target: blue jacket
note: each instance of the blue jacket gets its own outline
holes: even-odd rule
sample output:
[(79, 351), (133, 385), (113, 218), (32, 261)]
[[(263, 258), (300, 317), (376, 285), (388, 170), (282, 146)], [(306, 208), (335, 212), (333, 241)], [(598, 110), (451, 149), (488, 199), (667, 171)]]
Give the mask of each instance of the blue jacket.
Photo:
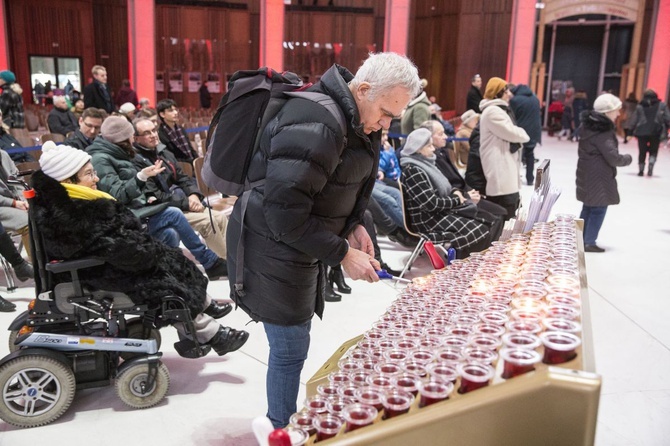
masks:
[(385, 177), (394, 180), (398, 180), (400, 176), (401, 171), (398, 159), (394, 151), (381, 150), (380, 153), (379, 170), (383, 172)]

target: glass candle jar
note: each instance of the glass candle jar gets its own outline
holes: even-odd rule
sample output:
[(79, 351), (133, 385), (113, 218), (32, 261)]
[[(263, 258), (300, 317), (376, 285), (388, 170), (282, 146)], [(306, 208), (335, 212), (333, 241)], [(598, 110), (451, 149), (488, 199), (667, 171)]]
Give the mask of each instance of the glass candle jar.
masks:
[(329, 413), (323, 413), (314, 417), (313, 426), (316, 431), (316, 442), (327, 440), (337, 435), (343, 424), (342, 419)]
[(576, 349), (581, 345), (581, 339), (574, 334), (556, 331), (548, 331), (539, 335), (544, 345), (544, 353), (543, 362), (546, 364), (558, 364), (567, 362), (575, 358), (577, 355)]
[(463, 394), (488, 386), (490, 380), (494, 375), (494, 369), (489, 365), (477, 363), (467, 363), (458, 365), (458, 371), (461, 378), (461, 383), (458, 392)]
[(420, 382), (418, 391), (420, 396), (419, 407), (423, 407), (431, 405), (447, 399), (455, 386), (450, 382), (429, 381), (427, 382)]
[(378, 410), (374, 407), (366, 404), (358, 403), (352, 403), (354, 404), (347, 405), (342, 412), (343, 417), (346, 422), (346, 433), (372, 424), (378, 415)]
[(384, 392), (382, 396), (382, 404), (384, 408), (384, 412), (383, 419), (393, 418), (408, 412), (414, 400), (414, 395), (404, 390), (393, 388)]
[(540, 354), (534, 350), (531, 350), (523, 348), (509, 348), (508, 347), (501, 349), (500, 356), (504, 362), (502, 377), (505, 379), (509, 379), (528, 372), (534, 370), (535, 365), (540, 362), (541, 358)]

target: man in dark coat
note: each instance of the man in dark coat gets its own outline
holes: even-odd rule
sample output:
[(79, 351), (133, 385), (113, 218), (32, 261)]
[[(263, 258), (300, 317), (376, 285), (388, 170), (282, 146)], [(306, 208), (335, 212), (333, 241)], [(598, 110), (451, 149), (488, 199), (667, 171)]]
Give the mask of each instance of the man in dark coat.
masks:
[(667, 138), (667, 132), (670, 125), (670, 112), (666, 104), (660, 101), (655, 91), (649, 89), (644, 92), (643, 97), (636, 109), (631, 125), (634, 128), (633, 133), (637, 137), (639, 153), (638, 160), (639, 169), (638, 176), (643, 176), (646, 161), (647, 153), (649, 154), (648, 176), (652, 176), (658, 152), (660, 141)]
[(481, 109), (480, 111), (479, 105), (483, 97), (481, 90), (482, 82), (481, 76), (477, 73), (472, 79), (470, 88), (467, 94), (466, 105), (466, 110), (474, 110), (476, 113), (481, 114)]
[(48, 115), (47, 122), (50, 132), (54, 134), (60, 134), (65, 137), (70, 132), (72, 132), (78, 129), (78, 125), (76, 117), (69, 109), (67, 105), (67, 102), (64, 96), (54, 96), (53, 100), (54, 106)]
[[(236, 203), (230, 219), (227, 236), (229, 271), (232, 298), (253, 320), (263, 322), (270, 347), (267, 379), (268, 416), (275, 427), (285, 426), (296, 409), (296, 399), (300, 384), (300, 373), (308, 353), (311, 318), (316, 314), (321, 318), (324, 307), (325, 265), (334, 266), (341, 264), (352, 279), (376, 282), (379, 265), (375, 259), (372, 243), (362, 224), (367, 202), (376, 179), (381, 133), (419, 91), (420, 83), (416, 67), (406, 58), (393, 53), (381, 53), (369, 56), (354, 77), (346, 68), (335, 65), (323, 74), (319, 83), (307, 89), (330, 96), (342, 112), (347, 128), (345, 135), (335, 115), (319, 104), (304, 98), (290, 98), (263, 133), (260, 149), (251, 162), (247, 178), (252, 182), (264, 180), (263, 184), (244, 194)], [(236, 256), (240, 242), (244, 252), (243, 259)], [(246, 201), (248, 205), (243, 215), (243, 205)], [(380, 82), (382, 72), (386, 82)]]
[(524, 129), (531, 139), (528, 142), (523, 144), (522, 160), (526, 163), (526, 179), (528, 185), (534, 185), (534, 149), (537, 144), (541, 144), (542, 127), (541, 123), (540, 102), (536, 96), (527, 85), (521, 84), (516, 86), (511, 90), (514, 96), (510, 101), (510, 106), (515, 116), (518, 126)]
[(212, 97), (207, 85), (207, 81), (204, 81), (199, 89), (199, 96), (201, 108), (205, 109), (209, 109), (211, 106)]
[(584, 219), (584, 252), (604, 252), (605, 250), (596, 245), (597, 238), (605, 217), (608, 206), (619, 204), (620, 200), (616, 178), (617, 167), (631, 165), (632, 157), (627, 154), (620, 154), (618, 150), (618, 141), (615, 131), (615, 122), (622, 105), (621, 101), (613, 95), (607, 93), (598, 97), (594, 103), (594, 110), (590, 112), (584, 111), (581, 118), (583, 129), (578, 148), (578, 161), (576, 175), (576, 198), (583, 203), (583, 207), (580, 218)]
[(103, 121), (107, 116), (104, 110), (98, 109), (94, 107), (91, 107), (84, 110), (78, 121), (79, 128), (68, 138), (64, 142), (64, 144), (82, 150), (84, 150), (92, 144), (100, 132)]
[(96, 64), (92, 69), (93, 82), (85, 86), (83, 92), (84, 96), (85, 108), (93, 107), (105, 110), (108, 114), (114, 112), (114, 105), (112, 99), (112, 94), (111, 89), (107, 83), (107, 75), (106, 68)]

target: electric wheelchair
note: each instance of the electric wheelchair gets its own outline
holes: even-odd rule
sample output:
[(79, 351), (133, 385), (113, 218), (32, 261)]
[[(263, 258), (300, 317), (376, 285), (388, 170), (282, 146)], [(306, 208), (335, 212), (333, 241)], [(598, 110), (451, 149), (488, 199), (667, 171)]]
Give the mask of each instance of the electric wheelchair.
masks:
[[(195, 329), (191, 316), (182, 298), (175, 296), (162, 297), (160, 307), (134, 304), (124, 293), (86, 289), (79, 280), (79, 272), (85, 269), (103, 265), (103, 260), (92, 258), (63, 261), (47, 258), (44, 240), (31, 214), (30, 223), (31, 243), (34, 260), (36, 296), (27, 309), (10, 324), (10, 354), (0, 360), (0, 420), (21, 427), (33, 427), (47, 424), (57, 419), (70, 407), (77, 389), (82, 389), (115, 385), (118, 396), (128, 406), (139, 409), (151, 407), (161, 402), (168, 392), (170, 379), (168, 369), (161, 361), (159, 328), (178, 322), (183, 323), (187, 335), (194, 339)], [(210, 348), (185, 339), (195, 358), (206, 355)], [(24, 194), (30, 203), (34, 191), (26, 189)]]

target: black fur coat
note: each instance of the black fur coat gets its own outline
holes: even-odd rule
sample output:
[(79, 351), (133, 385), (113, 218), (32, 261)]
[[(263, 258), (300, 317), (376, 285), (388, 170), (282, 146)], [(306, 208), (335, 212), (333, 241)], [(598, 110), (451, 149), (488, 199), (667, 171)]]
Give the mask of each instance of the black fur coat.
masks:
[(193, 317), (201, 312), (205, 306), (207, 279), (190, 260), (185, 257), (179, 249), (169, 247), (154, 239), (143, 230), (139, 220), (122, 204), (116, 201), (104, 199), (88, 200), (70, 198), (62, 185), (39, 170), (32, 177), (32, 184), (37, 194), (31, 203), (32, 207), (31, 213), (44, 237), (47, 260), (69, 260), (85, 257), (103, 258), (107, 264), (81, 271), (82, 283), (96, 289), (125, 292), (136, 303), (158, 304), (162, 296), (174, 294), (185, 299)]

